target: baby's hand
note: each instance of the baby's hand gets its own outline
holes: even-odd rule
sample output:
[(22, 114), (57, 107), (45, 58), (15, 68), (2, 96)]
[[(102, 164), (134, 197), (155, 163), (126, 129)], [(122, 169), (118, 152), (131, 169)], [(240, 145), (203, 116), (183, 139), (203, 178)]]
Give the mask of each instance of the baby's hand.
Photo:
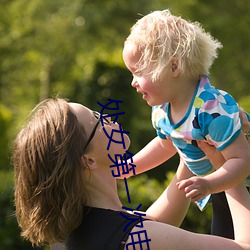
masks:
[(193, 202), (200, 200), (200, 199), (205, 197), (210, 193), (209, 190), (209, 184), (207, 180), (203, 177), (199, 177), (195, 176), (188, 179), (179, 181), (177, 184), (178, 189), (182, 190), (186, 193), (186, 197), (191, 199)]

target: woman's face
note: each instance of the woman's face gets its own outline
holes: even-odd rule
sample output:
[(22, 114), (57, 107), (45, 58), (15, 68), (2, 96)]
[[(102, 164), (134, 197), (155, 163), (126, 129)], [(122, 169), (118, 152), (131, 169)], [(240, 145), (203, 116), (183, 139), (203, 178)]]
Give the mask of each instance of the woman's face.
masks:
[(94, 155), (99, 155), (103, 157), (104, 155), (108, 157), (109, 153), (112, 157), (116, 154), (124, 154), (130, 145), (130, 141), (129, 137), (123, 133), (124, 139), (125, 148), (123, 148), (123, 144), (116, 143), (111, 141), (110, 145), (109, 150), (107, 150), (110, 140), (106, 134), (105, 135), (104, 129), (109, 136), (114, 140), (121, 141), (121, 133), (117, 133), (113, 131), (113, 136), (112, 134), (112, 130), (116, 130), (120, 131), (119, 124), (117, 123), (113, 123), (110, 118), (105, 118), (110, 122), (104, 122), (104, 123), (98, 122), (98, 117), (93, 111), (86, 107), (80, 104), (76, 103), (68, 103), (73, 113), (76, 115), (79, 122), (84, 128), (87, 136), (87, 140), (88, 140), (97, 123), (98, 123), (93, 137), (86, 149), (86, 151)]

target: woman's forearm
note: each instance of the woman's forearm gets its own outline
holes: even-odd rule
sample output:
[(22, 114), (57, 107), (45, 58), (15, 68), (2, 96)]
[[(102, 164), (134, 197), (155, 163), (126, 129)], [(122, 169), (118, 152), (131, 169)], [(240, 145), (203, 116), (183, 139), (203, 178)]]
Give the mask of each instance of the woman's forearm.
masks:
[(184, 164), (182, 160), (181, 160), (178, 168), (176, 173), (171, 182), (159, 198), (150, 206), (146, 212), (146, 214), (158, 221), (169, 224), (179, 227), (181, 224), (186, 214), (190, 203), (190, 199), (185, 198), (185, 193), (178, 189), (176, 183), (181, 180), (191, 177), (193, 175)]

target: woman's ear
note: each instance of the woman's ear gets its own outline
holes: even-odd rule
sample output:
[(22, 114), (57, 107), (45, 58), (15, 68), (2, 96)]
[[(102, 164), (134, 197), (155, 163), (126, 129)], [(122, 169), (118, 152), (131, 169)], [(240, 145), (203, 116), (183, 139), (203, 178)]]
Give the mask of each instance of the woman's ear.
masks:
[(96, 169), (97, 167), (95, 160), (93, 157), (89, 156), (86, 154), (82, 156), (82, 160), (83, 160), (85, 164), (83, 165), (88, 165), (86, 166), (90, 169)]
[(172, 58), (170, 64), (171, 62), (171, 70), (173, 74), (174, 77), (178, 76), (180, 72), (179, 66), (179, 62), (178, 58), (174, 57)]

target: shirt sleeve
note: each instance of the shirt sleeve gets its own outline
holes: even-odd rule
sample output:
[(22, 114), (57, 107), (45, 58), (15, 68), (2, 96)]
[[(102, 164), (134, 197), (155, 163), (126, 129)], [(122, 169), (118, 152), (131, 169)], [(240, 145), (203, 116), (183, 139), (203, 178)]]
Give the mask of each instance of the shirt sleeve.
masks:
[(198, 113), (198, 120), (202, 133), (210, 144), (214, 145), (218, 150), (222, 150), (232, 143), (236, 139), (240, 133), (241, 129), (241, 122), (239, 116), (239, 110), (237, 104), (231, 95), (225, 92), (220, 90), (214, 99), (206, 100), (200, 109)]
[(158, 136), (162, 139), (167, 139), (170, 134), (169, 135), (169, 131), (171, 131), (171, 127), (169, 122), (167, 118), (166, 120), (167, 115), (166, 111), (167, 107), (167, 104), (163, 104), (165, 105), (157, 106), (153, 107), (152, 109), (151, 118), (152, 124), (154, 128), (156, 131), (157, 136)]

